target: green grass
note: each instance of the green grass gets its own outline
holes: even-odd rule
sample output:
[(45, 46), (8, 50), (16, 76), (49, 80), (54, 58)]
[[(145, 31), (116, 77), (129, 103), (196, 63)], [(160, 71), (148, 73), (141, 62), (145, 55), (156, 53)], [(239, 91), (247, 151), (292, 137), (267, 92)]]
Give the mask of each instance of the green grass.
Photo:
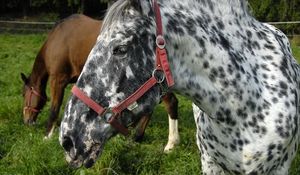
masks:
[[(172, 152), (168, 154), (163, 154), (163, 148), (167, 141), (168, 131), (168, 122), (166, 113), (161, 105), (157, 106), (153, 117), (146, 131), (145, 137), (142, 143), (136, 143), (129, 139), (119, 136), (115, 137), (106, 144), (102, 155), (95, 165), (90, 169), (81, 168), (79, 169), (73, 169), (69, 168), (65, 161), (64, 153), (58, 142), (58, 134), (57, 129), (53, 138), (46, 141), (43, 140), (49, 108), (49, 103), (44, 109), (39, 116), (37, 125), (33, 127), (23, 126), (21, 113), (22, 101), (21, 91), (22, 87), (22, 83), (19, 72), (30, 73), (31, 68), (37, 52), (45, 39), (46, 35), (20, 35), (0, 34), (0, 141), (0, 174), (8, 175), (15, 174), (51, 174), (55, 175), (72, 174), (80, 175), (89, 174), (142, 174), (146, 175), (151, 174), (201, 174), (199, 153), (195, 141), (195, 129), (194, 120), (192, 115), (191, 102), (182, 97), (179, 97), (180, 103), (180, 120), (179, 125), (181, 140), (180, 145)], [(300, 174), (300, 152), (297, 156), (293, 163), (291, 170), (291, 174)], [(300, 58), (300, 46), (293, 46), (293, 52), (296, 57)]]

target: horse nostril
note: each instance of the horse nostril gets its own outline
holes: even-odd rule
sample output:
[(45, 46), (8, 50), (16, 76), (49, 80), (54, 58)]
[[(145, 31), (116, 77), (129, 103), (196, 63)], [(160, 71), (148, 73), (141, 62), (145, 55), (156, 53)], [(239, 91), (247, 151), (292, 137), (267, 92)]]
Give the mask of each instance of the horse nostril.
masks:
[(70, 151), (73, 147), (74, 146), (72, 141), (70, 137), (65, 136), (63, 139), (63, 141), (62, 145), (65, 150), (65, 151), (70, 152)]

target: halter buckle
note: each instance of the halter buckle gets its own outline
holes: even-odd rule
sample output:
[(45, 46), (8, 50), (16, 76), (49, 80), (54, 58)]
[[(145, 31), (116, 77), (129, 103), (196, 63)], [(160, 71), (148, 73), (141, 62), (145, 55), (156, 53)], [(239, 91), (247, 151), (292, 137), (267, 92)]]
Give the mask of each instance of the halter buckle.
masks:
[(163, 49), (165, 48), (166, 43), (164, 37), (161, 35), (157, 35), (156, 40), (156, 44), (158, 48)]
[(108, 123), (112, 120), (115, 115), (115, 113), (113, 112), (111, 107), (107, 107), (109, 108), (106, 108), (102, 115), (105, 121)]
[(135, 100), (135, 102), (128, 106), (127, 109), (130, 111), (132, 111), (138, 107), (138, 104)]
[(153, 70), (152, 75), (156, 80), (158, 84), (161, 84), (165, 79), (165, 75), (163, 71), (164, 70), (158, 69), (157, 68)]

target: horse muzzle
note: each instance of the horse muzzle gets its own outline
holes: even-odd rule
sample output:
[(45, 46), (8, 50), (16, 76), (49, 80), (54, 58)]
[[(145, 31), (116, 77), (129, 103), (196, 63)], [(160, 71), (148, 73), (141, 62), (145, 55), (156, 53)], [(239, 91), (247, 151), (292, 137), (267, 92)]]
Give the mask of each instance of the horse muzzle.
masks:
[(86, 143), (83, 145), (75, 145), (73, 141), (70, 137), (65, 136), (61, 141), (61, 145), (62, 145), (65, 151), (66, 156), (66, 160), (72, 168), (79, 168), (83, 165), (87, 168), (89, 168), (93, 166), (102, 150), (104, 144), (96, 143), (94, 142), (90, 143)]
[(30, 125), (34, 125), (36, 124), (36, 120), (37, 118), (38, 112), (33, 111), (26, 107), (24, 107), (23, 112), (23, 120), (24, 124)]

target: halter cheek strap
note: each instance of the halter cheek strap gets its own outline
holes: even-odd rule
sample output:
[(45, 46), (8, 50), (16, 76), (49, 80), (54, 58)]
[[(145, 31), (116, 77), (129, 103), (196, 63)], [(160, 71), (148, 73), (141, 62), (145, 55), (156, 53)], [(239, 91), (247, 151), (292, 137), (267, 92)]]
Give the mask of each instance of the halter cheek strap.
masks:
[(35, 90), (34, 87), (30, 87), (26, 86), (26, 88), (30, 90), (29, 102), (27, 103), (26, 101), (26, 107), (25, 105), (24, 110), (29, 110), (33, 112), (38, 113), (41, 111), (31, 106), (32, 96), (35, 95), (39, 97), (43, 100), (45, 101), (48, 99), (44, 97), (40, 94), (40, 93)]
[(156, 25), (156, 66), (157, 68), (155, 69), (159, 69), (163, 70), (169, 88), (170, 87), (174, 85), (174, 80), (169, 66), (166, 49), (165, 48), (166, 43), (164, 38), (163, 37), (163, 31), (162, 20), (159, 6), (157, 2), (157, 0), (153, 0), (152, 2), (155, 15)]
[[(127, 98), (121, 102), (116, 106), (112, 108), (104, 108), (89, 97), (81, 90), (77, 86), (73, 86), (72, 91), (73, 94), (82, 101), (88, 106), (96, 112), (99, 116), (103, 116), (107, 113), (111, 113), (112, 117), (108, 121), (113, 127), (125, 136), (129, 134), (129, 132), (127, 128), (118, 122), (117, 118), (121, 115), (118, 115), (124, 110), (129, 107), (133, 104), (148, 91), (154, 86), (161, 83), (166, 79), (168, 88), (174, 85), (174, 82), (167, 57), (167, 53), (165, 47), (166, 42), (163, 37), (162, 23), (161, 18), (160, 10), (156, 0), (153, 0), (153, 6), (155, 14), (156, 24), (157, 28), (156, 45), (156, 66), (154, 70), (151, 78), (150, 78), (140, 87), (132, 94)], [(163, 78), (158, 78), (156, 72), (161, 71), (163, 75)]]

